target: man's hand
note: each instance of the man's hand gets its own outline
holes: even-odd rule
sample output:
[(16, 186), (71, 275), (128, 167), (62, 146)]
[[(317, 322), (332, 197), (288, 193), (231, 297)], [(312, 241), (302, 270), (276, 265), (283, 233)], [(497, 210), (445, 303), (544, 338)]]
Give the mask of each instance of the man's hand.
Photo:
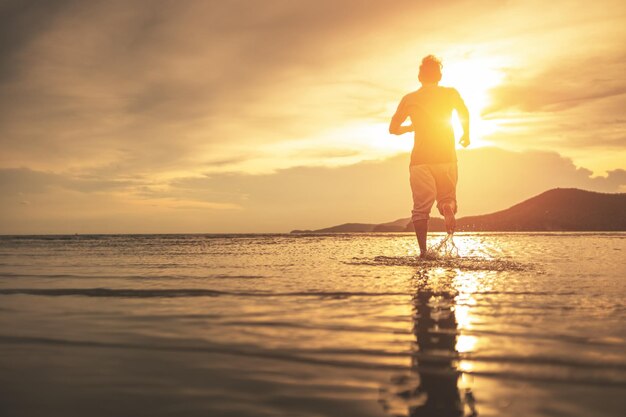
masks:
[(412, 132), (414, 129), (412, 124), (410, 125), (400, 126), (400, 134), (409, 133), (407, 132)]
[(389, 133), (396, 135), (401, 135), (408, 132), (412, 132), (414, 129), (412, 125), (403, 125), (397, 126), (391, 125), (389, 129)]
[(459, 142), (459, 144), (465, 148), (465, 147), (469, 146), (470, 142), (470, 139), (468, 134), (464, 134), (461, 138)]

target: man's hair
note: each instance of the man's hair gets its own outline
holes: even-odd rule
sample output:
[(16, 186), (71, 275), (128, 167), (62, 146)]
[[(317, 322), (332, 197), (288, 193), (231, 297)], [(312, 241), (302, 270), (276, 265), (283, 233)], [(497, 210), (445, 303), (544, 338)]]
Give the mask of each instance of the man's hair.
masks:
[(421, 66), (420, 64), (418, 79), (423, 83), (436, 83), (440, 81), (442, 77), (441, 68), (442, 70), (442, 64), (440, 60), (436, 56), (432, 55), (428, 55), (422, 59)]

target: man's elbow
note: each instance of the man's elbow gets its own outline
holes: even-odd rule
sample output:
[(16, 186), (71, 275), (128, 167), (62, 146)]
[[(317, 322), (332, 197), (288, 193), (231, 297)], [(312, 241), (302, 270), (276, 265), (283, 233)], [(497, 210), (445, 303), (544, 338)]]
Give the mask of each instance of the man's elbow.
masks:
[(464, 105), (456, 111), (458, 112), (460, 118), (465, 119), (469, 119), (469, 112), (468, 108)]
[(389, 133), (393, 135), (398, 135), (400, 134), (400, 130), (399, 127), (392, 125), (390, 125), (389, 128)]

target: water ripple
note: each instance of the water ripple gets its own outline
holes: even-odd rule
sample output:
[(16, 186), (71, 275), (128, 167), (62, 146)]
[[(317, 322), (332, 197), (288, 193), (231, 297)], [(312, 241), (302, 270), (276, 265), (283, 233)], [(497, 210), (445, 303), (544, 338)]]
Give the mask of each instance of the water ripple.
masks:
[(254, 297), (318, 297), (324, 299), (342, 299), (357, 296), (376, 297), (399, 296), (409, 296), (409, 293), (401, 292), (363, 292), (311, 291), (284, 292), (256, 291), (224, 291), (208, 289), (123, 289), (101, 288), (6, 288), (0, 290), (0, 295), (24, 295), (47, 296), (75, 296), (98, 297), (141, 298), (165, 298), (188, 297), (206, 297), (229, 296)]
[(424, 259), (414, 256), (377, 256), (373, 258), (361, 258), (355, 257), (350, 261), (344, 263), (355, 265), (386, 266), (406, 266), (426, 268), (436, 268), (436, 267), (475, 271), (526, 271), (535, 269), (531, 265), (503, 259), (492, 259), (476, 257), (437, 258), (433, 259)]

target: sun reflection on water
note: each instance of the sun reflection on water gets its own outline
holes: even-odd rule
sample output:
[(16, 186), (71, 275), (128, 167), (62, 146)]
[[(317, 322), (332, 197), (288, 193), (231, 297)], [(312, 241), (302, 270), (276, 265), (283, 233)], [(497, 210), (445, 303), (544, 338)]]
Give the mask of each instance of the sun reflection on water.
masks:
[(413, 278), (414, 287), (413, 304), (413, 335), (415, 339), (411, 356), (410, 373), (392, 377), (392, 386), (383, 388), (383, 404), (394, 416), (465, 415), (475, 415), (473, 402), (467, 399), (473, 399), (471, 380), (463, 377), (464, 373), (473, 371), (474, 363), (461, 357), (474, 351), (478, 342), (478, 337), (462, 332), (472, 327), (471, 307), (476, 303), (473, 294), (480, 286), (481, 273), (467, 272), (456, 269), (435, 266), (418, 268)]

